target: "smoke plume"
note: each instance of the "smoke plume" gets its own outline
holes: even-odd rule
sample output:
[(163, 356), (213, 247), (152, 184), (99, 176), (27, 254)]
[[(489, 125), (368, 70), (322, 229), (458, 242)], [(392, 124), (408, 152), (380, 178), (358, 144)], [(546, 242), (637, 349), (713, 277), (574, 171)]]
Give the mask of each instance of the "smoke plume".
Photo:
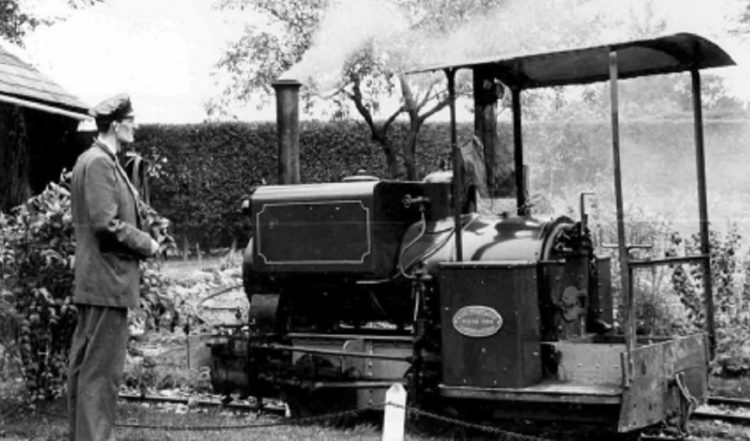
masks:
[(408, 24), (393, 4), (386, 0), (334, 0), (322, 19), (318, 32), (314, 35), (312, 47), (306, 52), (301, 61), (284, 74), (280, 78), (294, 78), (308, 84), (313, 83), (322, 95), (338, 88), (341, 78), (341, 70), (350, 56), (367, 44), (371, 44), (382, 53), (384, 48), (400, 34), (408, 30)]
[(497, 6), (480, 14), (446, 35), (427, 29), (416, 29), (410, 25), (412, 19), (391, 0), (333, 0), (313, 39), (313, 44), (301, 61), (281, 77), (295, 78), (316, 89), (322, 95), (336, 91), (342, 84), (341, 72), (348, 59), (367, 44), (397, 72), (435, 63), (441, 64), (490, 57), (505, 57), (646, 38), (677, 32), (694, 32), (714, 40), (740, 60), (748, 56), (732, 41), (727, 39), (726, 22), (732, 11), (733, 0), (681, 0), (677, 1), (655, 0), (506, 0), (497, 2)]

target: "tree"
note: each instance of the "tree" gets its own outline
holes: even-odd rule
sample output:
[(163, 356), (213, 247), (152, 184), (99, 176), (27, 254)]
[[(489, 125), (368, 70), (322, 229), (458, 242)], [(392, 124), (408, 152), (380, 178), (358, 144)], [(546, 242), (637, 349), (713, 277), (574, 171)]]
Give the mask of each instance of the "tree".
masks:
[[(332, 116), (339, 117), (348, 115), (347, 103), (351, 104), (369, 127), (371, 137), (383, 150), (391, 178), (401, 175), (398, 157), (403, 157), (406, 179), (417, 179), (415, 154), (419, 129), (427, 119), (448, 105), (448, 97), (440, 75), (424, 80), (407, 78), (404, 71), (407, 63), (417, 61), (408, 58), (426, 35), (441, 35), (451, 31), (471, 18), (491, 8), (499, 1), (397, 0), (392, 5), (407, 22), (400, 34), (386, 41), (374, 35), (364, 35), (337, 68), (333, 97), (333, 101), (340, 104)], [(247, 26), (241, 39), (230, 46), (218, 65), (219, 69), (229, 74), (229, 83), (221, 97), (208, 104), (209, 114), (220, 114), (230, 102), (267, 101), (270, 93), (270, 83), (315, 51), (314, 38), (329, 29), (321, 25), (331, 2), (324, 0), (294, 0), (286, 2), (277, 2), (270, 0), (223, 0), (218, 7), (225, 9), (250, 9), (264, 16), (268, 22)], [(409, 120), (409, 132), (404, 144), (394, 143), (390, 136), (390, 128), (399, 115), (406, 113)], [(313, 93), (327, 88), (303, 78), (307, 84), (306, 103), (310, 108), (320, 101)], [(381, 103), (386, 97), (400, 96), (399, 104), (393, 109), (383, 109)], [(379, 14), (388, 5), (378, 5)]]
[[(23, 39), (28, 32), (40, 25), (46, 25), (54, 23), (55, 19), (48, 18), (35, 15), (26, 11), (21, 7), (20, 0), (0, 0), (0, 37), (18, 45), (23, 45)], [(90, 6), (104, 0), (66, 0), (67, 4), (72, 8), (77, 9), (83, 7)]]
[(732, 32), (738, 35), (745, 37), (750, 36), (750, 0), (738, 0), (737, 2), (738, 12), (736, 22), (732, 30)]
[[(208, 104), (209, 116), (220, 114), (233, 102), (268, 102), (271, 81), (291, 70), (294, 78), (302, 81), (306, 107), (310, 110), (322, 102), (336, 104), (331, 114), (334, 118), (348, 116), (354, 109), (368, 126), (372, 140), (382, 147), (391, 177), (417, 178), (416, 149), (420, 129), (426, 120), (449, 104), (445, 81), (441, 72), (431, 76), (405, 76), (408, 67), (434, 62), (499, 55), (513, 55), (576, 47), (636, 38), (646, 38), (664, 33), (670, 16), (659, 9), (656, 0), (641, 0), (605, 6), (594, 0), (515, 2), (504, 0), (392, 0), (388, 2), (356, 2), (340, 0), (292, 0), (285, 2), (269, 0), (221, 0), (220, 7), (226, 9), (249, 9), (264, 20), (247, 26), (241, 39), (230, 46), (218, 65), (219, 71), (228, 75), (230, 80), (221, 97)], [(562, 89), (525, 91), (522, 97), (525, 117), (559, 117), (561, 105), (592, 103), (606, 116), (608, 96), (600, 84), (586, 87), (579, 102), (571, 101)], [(369, 31), (343, 26), (338, 31), (330, 29), (348, 21), (367, 26), (359, 17), (367, 17), (367, 22), (376, 22), (384, 14), (393, 22), (392, 29), (373, 28)], [(649, 90), (663, 91), (674, 88), (673, 80), (667, 79), (658, 84), (622, 87), (642, 94)], [(392, 139), (392, 125), (401, 115), (408, 119), (408, 132), (402, 141)], [(471, 91), (470, 74), (456, 80), (459, 92), (466, 95)], [(678, 103), (664, 101), (648, 108), (672, 112), (679, 107)], [(352, 12), (336, 22), (336, 10), (352, 4)], [(389, 98), (397, 98), (398, 104), (388, 108)], [(324, 78), (329, 72), (319, 66), (327, 66), (335, 78)]]
[(17, 0), (0, 0), (0, 11), (2, 11), (4, 17), (0, 22), (0, 36), (16, 44), (22, 44), (22, 38), (28, 30), (35, 27), (39, 24), (39, 20), (21, 11)]

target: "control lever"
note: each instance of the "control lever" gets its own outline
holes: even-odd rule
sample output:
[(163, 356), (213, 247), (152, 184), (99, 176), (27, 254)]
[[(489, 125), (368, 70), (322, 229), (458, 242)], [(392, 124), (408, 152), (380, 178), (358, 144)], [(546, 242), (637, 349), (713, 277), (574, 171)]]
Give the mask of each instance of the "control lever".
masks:
[(419, 205), (422, 209), (430, 203), (430, 199), (425, 196), (421, 196), (413, 197), (409, 194), (407, 194), (403, 197), (402, 202), (405, 208), (409, 208), (414, 205)]

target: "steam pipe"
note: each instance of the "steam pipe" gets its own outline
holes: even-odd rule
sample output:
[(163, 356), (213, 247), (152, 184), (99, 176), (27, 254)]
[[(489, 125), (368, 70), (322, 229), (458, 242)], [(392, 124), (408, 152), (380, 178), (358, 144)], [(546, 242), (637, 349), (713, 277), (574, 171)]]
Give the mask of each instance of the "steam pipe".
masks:
[(454, 223), (456, 257), (456, 261), (460, 263), (463, 259), (462, 246), (461, 221), (461, 214), (462, 204), (461, 189), (463, 185), (463, 173), (457, 141), (456, 114), (455, 69), (446, 69), (445, 72), (447, 77), (449, 94), (450, 123), (451, 137), (451, 151), (453, 166), (453, 183), (452, 187), (453, 195)]
[(703, 263), (704, 299), (706, 310), (706, 323), (709, 341), (710, 353), (713, 358), (716, 343), (715, 334), (714, 309), (710, 255), (709, 226), (707, 203), (706, 178), (704, 144), (702, 115), (701, 82), (699, 69), (695, 68), (691, 70), (694, 123), (694, 131), (698, 188), (698, 193), (701, 252), (706, 257)]
[(280, 184), (300, 184), (299, 145), (299, 114), (298, 107), (300, 82), (292, 79), (278, 79), (271, 84), (276, 93), (277, 109), (278, 153), (278, 178)]

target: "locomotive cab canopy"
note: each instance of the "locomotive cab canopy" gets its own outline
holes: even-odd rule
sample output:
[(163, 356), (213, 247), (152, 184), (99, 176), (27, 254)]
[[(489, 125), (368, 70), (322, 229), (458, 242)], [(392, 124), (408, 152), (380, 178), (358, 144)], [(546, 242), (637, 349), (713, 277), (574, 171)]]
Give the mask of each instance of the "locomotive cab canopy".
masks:
[[(450, 97), (451, 135), (454, 182), (462, 182), (456, 131), (456, 71), (469, 68), (473, 74), (475, 113), (475, 128), (487, 127), (489, 134), (484, 134), (486, 157), (492, 155), (497, 93), (485, 86), (502, 82), (511, 92), (513, 128), (513, 164), (518, 215), (525, 215), (526, 197), (522, 136), (521, 93), (526, 89), (585, 84), (608, 81), (610, 89), (613, 169), (616, 204), (618, 248), (621, 286), (624, 336), (605, 342), (588, 339), (551, 343), (552, 350), (561, 360), (559, 364), (571, 381), (564, 384), (534, 383), (534, 379), (518, 378), (532, 386), (519, 388), (493, 387), (486, 372), (474, 376), (475, 386), (467, 385), (465, 366), (443, 366), (442, 395), (455, 398), (543, 402), (605, 404), (609, 398), (619, 403), (618, 431), (628, 431), (664, 420), (675, 405), (668, 398), (668, 383), (689, 383), (687, 388), (700, 400), (706, 397), (707, 354), (715, 345), (714, 318), (710, 266), (705, 162), (701, 98), (701, 69), (735, 65), (729, 55), (714, 43), (700, 36), (688, 33), (680, 33), (661, 37), (581, 48), (508, 57), (496, 57), (427, 66), (413, 70), (410, 74), (442, 70), (446, 75)], [(692, 84), (699, 225), (701, 254), (686, 257), (639, 260), (630, 257), (631, 244), (627, 243), (621, 172), (618, 97), (618, 80), (689, 71)], [(632, 284), (632, 272), (637, 269), (676, 263), (700, 264), (703, 271), (707, 343), (701, 335), (662, 340), (658, 345), (636, 339), (636, 312)], [(460, 235), (456, 235), (457, 262), (442, 265), (442, 282), (452, 293), (441, 295), (446, 302), (454, 302), (460, 295), (464, 304), (481, 303), (492, 296), (484, 282), (477, 285), (475, 298), (468, 297), (460, 280), (479, 280), (487, 270), (467, 262), (462, 265)], [(443, 358), (479, 357), (471, 362), (481, 365), (486, 345), (460, 335), (445, 329), (443, 342), (458, 347), (453, 354), (443, 353)], [(520, 266), (492, 276), (506, 286), (512, 282), (523, 285), (533, 278), (533, 273)], [(523, 366), (518, 375), (539, 369), (530, 351), (518, 340), (516, 358), (531, 366)], [(516, 302), (507, 311), (512, 311), (527, 300), (510, 297), (504, 301)], [(444, 328), (450, 328), (451, 316), (444, 316)], [(455, 304), (454, 324), (462, 308)], [(493, 359), (486, 363), (502, 364), (503, 359)], [(456, 223), (461, 218), (456, 210)], [(682, 397), (689, 401), (694, 397)]]
[[(454, 177), (454, 183), (462, 180), (456, 132), (455, 92), (455, 73), (461, 69), (469, 69), (473, 72), (475, 89), (486, 78), (493, 84), (498, 81), (510, 89), (512, 96), (512, 106), (516, 200), (519, 214), (525, 214), (527, 192), (525, 179), (521, 171), (524, 167), (521, 122), (522, 118), (521, 93), (525, 89), (586, 84), (608, 81), (610, 86), (613, 161), (618, 231), (618, 247), (623, 283), (624, 303), (629, 311), (627, 334), (631, 343), (634, 338), (635, 324), (632, 312), (634, 306), (629, 274), (631, 267), (641, 267), (646, 265), (675, 263), (674, 258), (659, 261), (639, 262), (629, 258), (630, 245), (625, 242), (625, 233), (620, 156), (618, 80), (655, 75), (690, 72), (692, 85), (700, 233), (702, 254), (678, 260), (702, 263), (706, 274), (705, 297), (708, 316), (707, 325), (711, 348), (714, 344), (713, 301), (711, 295), (705, 162), (702, 115), (700, 70), (734, 65), (732, 58), (716, 44), (700, 36), (689, 33), (679, 33), (661, 37), (565, 50), (508, 57), (493, 57), (419, 67), (407, 73), (416, 74), (441, 70), (447, 75), (449, 93), (451, 97), (451, 137)], [(456, 192), (455, 220), (459, 221), (460, 194)], [(475, 101), (477, 108), (481, 105), (475, 90)], [(458, 260), (462, 260), (459, 243)]]

